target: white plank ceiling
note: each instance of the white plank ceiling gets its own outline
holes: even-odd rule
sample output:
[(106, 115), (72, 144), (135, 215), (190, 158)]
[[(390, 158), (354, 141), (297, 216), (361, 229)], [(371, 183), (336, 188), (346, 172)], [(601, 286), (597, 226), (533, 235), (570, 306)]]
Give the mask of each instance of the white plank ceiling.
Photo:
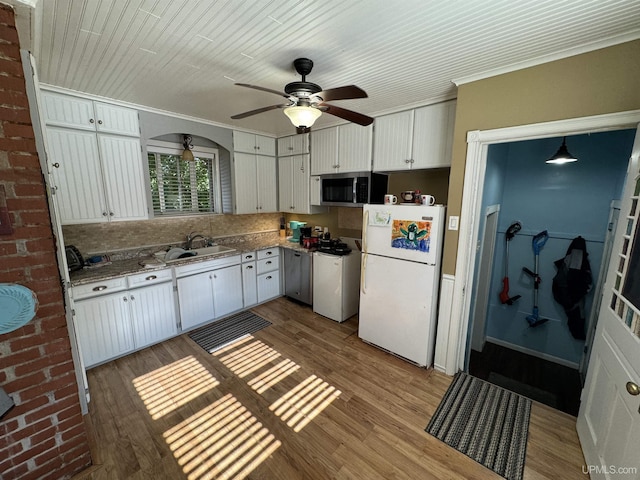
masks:
[[(426, 104), (457, 96), (453, 80), (493, 74), (576, 54), (640, 37), (640, 0), (207, 0), (41, 0), (36, 4), (33, 49), (40, 82), (148, 107), (184, 114), (239, 128), (279, 135), (295, 133), (293, 128), (280, 109), (233, 121), (231, 115), (284, 101), (274, 94), (234, 86), (234, 82), (249, 83), (281, 91), (287, 83), (300, 80), (291, 63), (296, 57), (309, 57), (316, 64), (307, 79), (327, 89), (355, 83), (370, 95), (366, 99), (337, 101), (333, 104), (373, 116), (411, 106)], [(344, 123), (338, 118), (325, 114), (317, 121), (316, 126)]]

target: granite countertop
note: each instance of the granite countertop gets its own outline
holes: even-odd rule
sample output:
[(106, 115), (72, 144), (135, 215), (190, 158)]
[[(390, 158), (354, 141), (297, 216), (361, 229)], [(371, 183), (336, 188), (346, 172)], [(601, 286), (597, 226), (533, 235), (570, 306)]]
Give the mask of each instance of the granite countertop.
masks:
[(72, 286), (144, 272), (164, 269), (196, 262), (231, 256), (262, 249), (280, 247), (309, 252), (298, 243), (291, 242), (287, 239), (276, 236), (257, 237), (249, 235), (245, 237), (236, 237), (232, 240), (221, 239), (216, 241), (217, 244), (231, 247), (236, 250), (214, 256), (192, 257), (166, 265), (151, 255), (146, 255), (116, 260), (112, 260), (109, 264), (92, 267), (86, 267), (81, 270), (70, 273), (70, 282)]

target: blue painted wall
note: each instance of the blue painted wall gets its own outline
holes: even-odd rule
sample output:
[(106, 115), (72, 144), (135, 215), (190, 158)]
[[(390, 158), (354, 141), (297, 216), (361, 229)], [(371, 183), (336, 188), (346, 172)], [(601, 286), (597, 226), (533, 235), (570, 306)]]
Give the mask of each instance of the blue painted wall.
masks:
[[(627, 166), (636, 130), (617, 131), (567, 137), (567, 146), (570, 152), (578, 158), (578, 162), (562, 165), (548, 165), (544, 161), (556, 152), (561, 143), (561, 138), (547, 139), (492, 145), (489, 150), (482, 213), (488, 205), (500, 204), (498, 235), (494, 259), (487, 322), (486, 335), (572, 364), (580, 363), (584, 341), (574, 340), (567, 327), (564, 311), (553, 298), (551, 287), (556, 272), (554, 261), (564, 257), (571, 240), (579, 235), (585, 238), (594, 280), (598, 277), (611, 200), (620, 198)], [(533, 280), (521, 270), (524, 266), (534, 270), (533, 236), (543, 230), (548, 230), (550, 237), (540, 254), (539, 273), (542, 279), (540, 286), (538, 304), (541, 317), (550, 319), (547, 323), (536, 328), (529, 327), (526, 318), (533, 310)], [(510, 260), (509, 265), (510, 295), (523, 295), (513, 306), (502, 305), (499, 300), (504, 269), (505, 230), (516, 220), (522, 222), (522, 230), (509, 242)], [(587, 296), (585, 318), (589, 313), (593, 298), (591, 293)]]

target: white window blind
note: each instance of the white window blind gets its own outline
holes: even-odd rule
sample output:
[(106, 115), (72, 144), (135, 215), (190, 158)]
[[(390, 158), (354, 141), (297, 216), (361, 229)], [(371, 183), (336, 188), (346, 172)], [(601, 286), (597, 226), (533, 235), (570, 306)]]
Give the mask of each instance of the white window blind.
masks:
[(182, 161), (181, 156), (181, 149), (161, 147), (150, 145), (148, 151), (149, 173), (153, 208), (155, 216), (206, 213), (214, 213), (220, 211), (220, 191), (219, 186), (217, 153), (213, 151), (199, 151), (194, 148), (193, 152), (195, 161)]

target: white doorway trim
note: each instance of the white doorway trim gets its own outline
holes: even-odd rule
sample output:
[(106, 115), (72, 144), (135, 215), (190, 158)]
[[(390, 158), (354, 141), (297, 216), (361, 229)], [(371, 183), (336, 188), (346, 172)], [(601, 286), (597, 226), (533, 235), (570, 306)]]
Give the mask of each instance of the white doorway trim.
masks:
[(468, 132), (467, 137), (468, 144), (465, 169), (462, 204), (454, 286), (450, 309), (451, 313), (450, 324), (444, 369), (447, 374), (451, 375), (464, 368), (465, 350), (469, 319), (475, 266), (476, 245), (478, 240), (479, 222), (487, 159), (488, 145), (494, 144), (553, 137), (557, 137), (629, 128), (635, 128), (640, 121), (640, 110), (630, 111), (528, 125), (481, 131), (477, 130)]

